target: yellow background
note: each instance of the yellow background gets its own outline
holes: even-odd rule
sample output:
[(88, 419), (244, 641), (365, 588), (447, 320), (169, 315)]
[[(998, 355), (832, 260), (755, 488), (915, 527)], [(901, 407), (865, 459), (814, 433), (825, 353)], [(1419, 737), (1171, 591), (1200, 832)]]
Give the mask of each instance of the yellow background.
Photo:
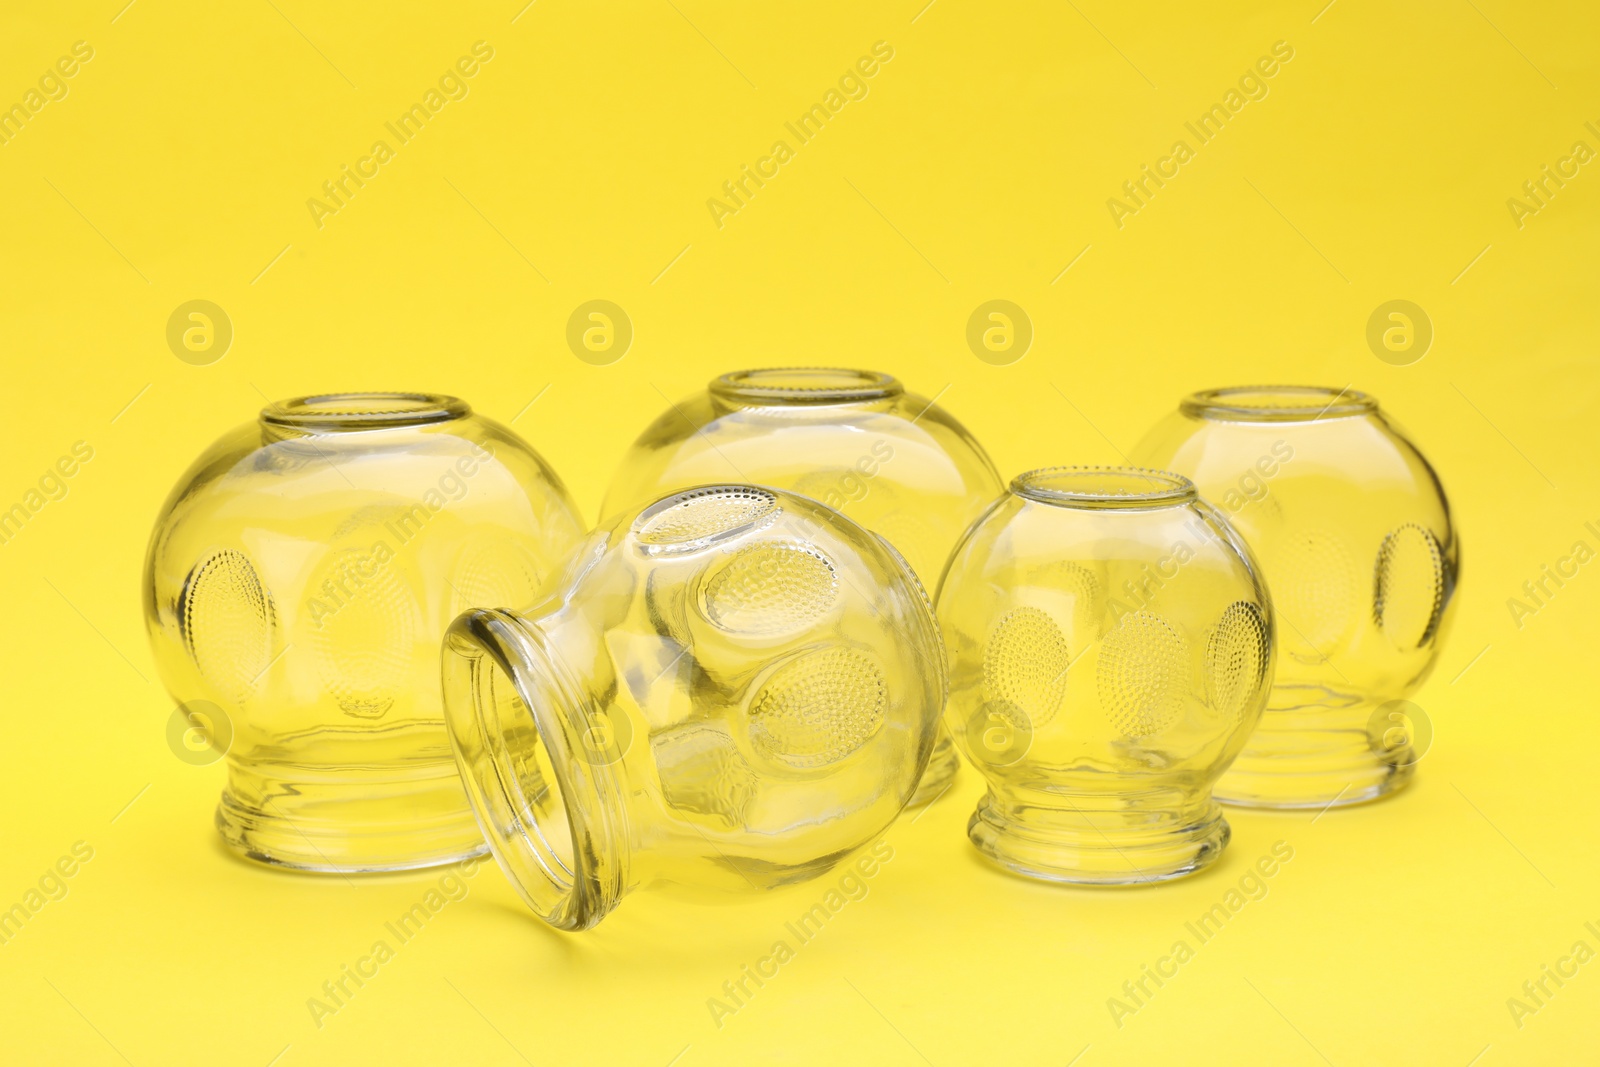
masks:
[[(1518, 1030), (1505, 1002), (1600, 923), (1595, 642), (1600, 563), (1591, 563), (1519, 630), (1505, 602), (1600, 522), (1594, 451), (1600, 164), (1591, 163), (1519, 230), (1505, 202), (1600, 123), (1592, 5), (1512, 2), (1180, 4), (922, 2), (755, 5), (696, 0), (376, 5), (102, 0), (8, 7), (0, 37), (0, 104), (20, 99), (78, 39), (95, 55), (0, 153), (0, 340), (6, 388), (0, 505), (10, 506), (79, 439), (96, 455), (0, 552), (5, 677), (0, 906), (9, 906), (80, 839), (96, 854), (0, 953), (0, 1057), (9, 1062), (268, 1064), (375, 1062), (705, 1064), (763, 1062), (1430, 1064), (1576, 1062), (1593, 1057), (1600, 962), (1591, 962)], [(338, 389), (431, 389), (457, 394), (524, 434), (560, 471), (591, 518), (622, 451), (647, 420), (724, 369), (801, 362), (884, 368), (965, 420), (1008, 476), (1037, 464), (1114, 461), (1188, 389), (1258, 380), (1354, 385), (1379, 395), (1441, 470), (1466, 540), (1459, 617), (1435, 675), (1417, 697), (1437, 731), (1414, 788), (1384, 804), (1321, 816), (1232, 813), (1233, 846), (1211, 873), (1165, 888), (1102, 892), (1033, 885), (982, 866), (963, 835), (980, 780), (968, 769), (945, 801), (887, 834), (896, 858), (720, 1030), (705, 1005), (834, 880), (716, 911), (639, 894), (590, 935), (556, 936), (525, 913), (493, 865), (318, 1030), (305, 1003), (426, 891), (436, 875), (347, 880), (277, 874), (230, 859), (210, 826), (223, 769), (180, 763), (163, 737), (171, 707), (145, 650), (136, 581), (151, 520), (188, 460), (271, 398)], [(1119, 231), (1105, 203), (1280, 39), (1295, 50), (1269, 87)], [(881, 39), (895, 58), (746, 208), (717, 228), (705, 203)], [(1119, 1030), (1106, 1005), (1279, 839), (1296, 853), (1254, 901)], [(305, 204), (480, 39), (495, 58), (320, 230)], [(625, 307), (636, 329), (631, 350), (609, 367), (580, 363), (563, 340), (569, 313), (594, 297)], [(181, 363), (164, 341), (172, 309), (199, 297), (224, 307), (237, 334), (226, 357), (208, 367)], [(996, 297), (1026, 308), (1037, 336), (1020, 363), (990, 367), (966, 348), (967, 316)], [(1367, 316), (1396, 297), (1426, 308), (1437, 336), (1420, 363), (1390, 367), (1367, 349)]]

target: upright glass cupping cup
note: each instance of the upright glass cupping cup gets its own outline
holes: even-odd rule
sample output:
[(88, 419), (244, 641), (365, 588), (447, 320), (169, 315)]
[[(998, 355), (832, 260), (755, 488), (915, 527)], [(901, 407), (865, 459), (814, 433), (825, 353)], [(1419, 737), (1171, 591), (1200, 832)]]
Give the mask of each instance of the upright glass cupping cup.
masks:
[(529, 906), (552, 926), (575, 931), (594, 926), (633, 888), (668, 884), (700, 891), (764, 889), (815, 877), (886, 828), (909, 800), (932, 750), (947, 677), (936, 625), (917, 579), (885, 541), (809, 498), (747, 485), (713, 485), (678, 493), (622, 516), (590, 536), (542, 603), (523, 613), (474, 610), (452, 624), (443, 653), (445, 701), (453, 745), (478, 821), (501, 866)]
[[(705, 391), (672, 406), (642, 433), (629, 451), (611, 485), (601, 513), (609, 519), (675, 490), (715, 481), (732, 480), (782, 488), (810, 496), (890, 540), (928, 587), (934, 586), (960, 534), (1002, 490), (1002, 482), (984, 450), (962, 425), (934, 403), (905, 391), (900, 382), (886, 373), (834, 368), (777, 368), (738, 371), (716, 378)], [(933, 800), (947, 789), (960, 762), (943, 730), (913, 805)]]
[(1135, 468), (1056, 467), (1020, 475), (1002, 500), (970, 528), (952, 557), (938, 595), (938, 612), (951, 668), (951, 695), (945, 715), (957, 744), (990, 783), (967, 829), (981, 854), (1014, 873), (1057, 882), (1111, 885), (1155, 882), (1191, 874), (1216, 860), (1229, 839), (1229, 828), (1212, 796), (1213, 784), (1241, 749), (1261, 714), (1273, 672), (1273, 608), (1249, 552), (1226, 522), (1182, 476)]
[(176, 752), (193, 763), (225, 758), (229, 777), (215, 820), (228, 845), (252, 858), (296, 868), (327, 871), (391, 870), (450, 862), (485, 848), (458, 780), (443, 719), (438, 677), (438, 646), (450, 621), (469, 607), (526, 605), (583, 535), (583, 524), (559, 479), (522, 440), (453, 397), (402, 393), (359, 393), (304, 397), (277, 403), (209, 447), (181, 478), (160, 514), (150, 542), (142, 586), (147, 627), (162, 680), (180, 705), (168, 730)]
[(1406, 701), (1431, 673), (1447, 631), (1459, 572), (1459, 539), (1439, 477), (1403, 431), (1363, 392), (1297, 386), (1219, 388), (1190, 395), (1135, 451), (1140, 461), (1167, 466), (1193, 479), (1203, 496), (1225, 512), (1259, 558), (1279, 613), (1281, 650), (1277, 679), (1262, 723), (1218, 789), (1219, 799), (1239, 805), (1291, 808), (1354, 804), (1384, 796), (1408, 783), (1421, 752), (1413, 743), (1415, 708)]

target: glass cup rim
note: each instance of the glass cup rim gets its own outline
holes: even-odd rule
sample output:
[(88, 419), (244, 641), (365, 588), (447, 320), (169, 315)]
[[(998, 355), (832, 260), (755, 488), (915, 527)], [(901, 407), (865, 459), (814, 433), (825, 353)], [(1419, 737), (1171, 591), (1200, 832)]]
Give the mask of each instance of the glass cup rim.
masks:
[(1309, 385), (1269, 385), (1223, 386), (1199, 391), (1184, 398), (1179, 409), (1186, 415), (1218, 421), (1249, 422), (1309, 422), (1370, 414), (1378, 410), (1378, 401), (1370, 394), (1346, 386), (1342, 389)]
[[(584, 771), (578, 775), (577, 734), (594, 722), (589, 709), (538, 625), (497, 609), (476, 609), (459, 616), (448, 630), (443, 645), (446, 670), (444, 717), (456, 762), (472, 810), (491, 852), (519, 895), (544, 920), (557, 928), (576, 931), (592, 927), (614, 908), (624, 892), (627, 858), (622, 836), (606, 812), (620, 810), (619, 783), (611, 767), (582, 761)], [(499, 722), (486, 719), (476, 693), (461, 688), (476, 683), (448, 677), (452, 666), (469, 678), (481, 660), (511, 683), (519, 703), (512, 713), (530, 720), (535, 732), (533, 740), (548, 756), (552, 777), (546, 782), (564, 811), (566, 826), (549, 826), (529, 813), (518, 772), (497, 732)]]
[(261, 410), (260, 419), (267, 424), (304, 432), (321, 433), (369, 430), (430, 424), (462, 418), (472, 413), (469, 405), (458, 397), (437, 393), (394, 391), (348, 391), (297, 396), (273, 402)]
[(1197, 489), (1188, 478), (1168, 471), (1125, 465), (1070, 465), (1039, 468), (1022, 473), (1011, 481), (1010, 492), (1027, 500), (1053, 506), (1091, 510), (1150, 509), (1185, 505), (1198, 500)]
[[(795, 404), (830, 404), (869, 402), (897, 397), (904, 393), (903, 385), (892, 375), (878, 371), (826, 366), (780, 366), (737, 370), (720, 375), (710, 383), (709, 390), (718, 397), (740, 402)], [(813, 378), (816, 384), (795, 384)]]

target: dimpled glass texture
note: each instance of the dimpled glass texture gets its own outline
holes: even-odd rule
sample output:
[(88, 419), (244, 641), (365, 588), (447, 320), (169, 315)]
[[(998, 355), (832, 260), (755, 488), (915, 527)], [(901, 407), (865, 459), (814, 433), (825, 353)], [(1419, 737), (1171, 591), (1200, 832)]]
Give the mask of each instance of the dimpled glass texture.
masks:
[(438, 649), (450, 620), (471, 607), (526, 605), (585, 532), (559, 479), (522, 440), (453, 397), (412, 394), (361, 393), (305, 397), (274, 404), (211, 446), (185, 473), (164, 506), (149, 545), (143, 591), (148, 632), (163, 681), (212, 751), (225, 754), (228, 778), (215, 821), (228, 845), (254, 859), (314, 871), (387, 870), (438, 864), (484, 849), (458, 778), (444, 725), (438, 675)]
[(1212, 795), (1212, 786), (1241, 749), (1264, 707), (1273, 669), (1271, 604), (1248, 551), (1228, 524), (1178, 475), (1132, 468), (1058, 467), (1021, 474), (1001, 500), (969, 529), (950, 561), (939, 592), (937, 610), (949, 659), (952, 692), (944, 716), (958, 746), (989, 783), (968, 825), (969, 836), (982, 855), (1015, 874), (1057, 882), (1108, 885), (1152, 883), (1193, 873), (1219, 858), (1230, 831)]
[(1409, 782), (1420, 754), (1412, 745), (1416, 708), (1404, 702), (1430, 674), (1447, 631), (1459, 572), (1459, 540), (1439, 477), (1408, 438), (1366, 393), (1312, 387), (1268, 386), (1215, 389), (1191, 395), (1139, 445), (1137, 458), (1187, 474), (1240, 532), (1260, 561), (1278, 612), (1280, 646), (1276, 682), (1261, 724), (1217, 791), (1225, 803), (1276, 808), (1322, 807), (1357, 803), (1382, 797)]
[(932, 751), (945, 690), (945, 661), (928, 600), (914, 574), (884, 540), (807, 497), (735, 483), (689, 489), (627, 514), (591, 534), (542, 603), (523, 613), (476, 610), (455, 621), (444, 645), (446, 715), (463, 777), (483, 831), (501, 866), (531, 908), (558, 929), (579, 930), (596, 925), (632, 888), (669, 885), (702, 900), (816, 877), (887, 827), (910, 799)]
[[(891, 541), (929, 589), (935, 584), (959, 535), (1003, 489), (1002, 481), (984, 450), (959, 422), (925, 398), (906, 392), (896, 378), (877, 372), (831, 368), (775, 368), (733, 372), (713, 380), (707, 390), (670, 407), (633, 443), (608, 492), (601, 513), (609, 518), (673, 491), (715, 481), (734, 480), (785, 489), (817, 499)], [(943, 730), (913, 805), (929, 802), (947, 790), (960, 762)]]

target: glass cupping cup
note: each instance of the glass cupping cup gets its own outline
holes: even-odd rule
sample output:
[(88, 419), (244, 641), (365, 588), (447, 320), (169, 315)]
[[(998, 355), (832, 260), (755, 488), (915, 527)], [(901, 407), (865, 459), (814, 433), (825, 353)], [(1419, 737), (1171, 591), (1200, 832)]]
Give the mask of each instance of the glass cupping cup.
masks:
[(1182, 476), (1134, 468), (1058, 467), (1023, 473), (1000, 501), (970, 528), (952, 557), (938, 595), (938, 610), (952, 676), (946, 719), (959, 747), (989, 783), (969, 825), (969, 836), (982, 855), (1016, 874), (1051, 881), (1102, 885), (1156, 882), (1189, 874), (1215, 861), (1228, 841), (1229, 828), (1211, 794), (1214, 783), (1241, 749), (1261, 713), (1272, 675), (1273, 608), (1250, 554), (1236, 534)]
[[(634, 442), (609, 488), (601, 514), (610, 517), (675, 490), (714, 481), (735, 480), (785, 489), (812, 497), (886, 538), (901, 552), (924, 583), (933, 588), (960, 534), (1004, 488), (986, 452), (963, 426), (935, 403), (906, 391), (894, 376), (866, 370), (805, 367), (743, 370), (720, 376), (700, 393), (670, 407)], [(913, 805), (928, 802), (948, 789), (960, 761), (943, 730)]]
[(142, 588), (147, 628), (161, 677), (180, 706), (168, 728), (174, 751), (192, 763), (226, 760), (228, 776), (215, 821), (228, 845), (254, 859), (313, 871), (389, 870), (445, 863), (485, 848), (461, 788), (445, 731), (438, 678), (438, 647), (451, 620), (469, 607), (525, 605), (583, 535), (584, 526), (558, 477), (522, 440), (453, 397), (405, 393), (351, 393), (303, 397), (273, 404), (208, 448), (184, 474), (164, 505), (149, 543)]
[(1279, 613), (1281, 650), (1276, 682), (1261, 725), (1216, 792), (1226, 803), (1277, 808), (1325, 807), (1363, 802), (1394, 792), (1411, 779), (1430, 727), (1421, 711), (1407, 700), (1431, 673), (1447, 633), (1459, 577), (1460, 539), (1439, 477), (1405, 432), (1364, 392), (1300, 386), (1250, 386), (1208, 390), (1191, 395), (1137, 446), (1136, 459), (1186, 474), (1244, 536), (1259, 560)]
[(473, 611), (455, 621), (445, 642), (443, 665), (446, 711), (456, 755), (480, 825), (501, 866), (529, 906), (551, 925), (570, 931), (593, 927), (635, 888), (665, 884), (708, 895), (773, 887), (815, 877), (886, 828), (910, 799), (932, 751), (946, 687), (943, 651), (927, 598), (914, 574), (884, 540), (810, 498), (772, 489), (727, 483), (683, 491), (622, 515), (590, 535), (541, 603), (523, 612)]

